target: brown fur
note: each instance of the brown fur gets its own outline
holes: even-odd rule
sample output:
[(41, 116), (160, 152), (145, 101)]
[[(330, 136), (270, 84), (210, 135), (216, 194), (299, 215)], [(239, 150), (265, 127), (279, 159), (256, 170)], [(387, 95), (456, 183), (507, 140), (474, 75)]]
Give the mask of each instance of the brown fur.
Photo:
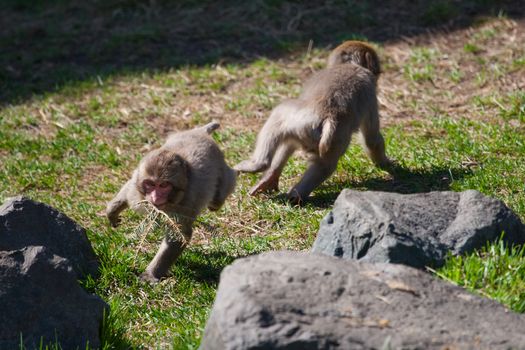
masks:
[(288, 159), (299, 148), (309, 154), (310, 165), (300, 181), (289, 191), (288, 196), (292, 202), (301, 202), (307, 198), (312, 191), (335, 171), (338, 160), (345, 152), (353, 133), (360, 130), (364, 137), (366, 148), (371, 158), (378, 166), (385, 167), (389, 165), (390, 161), (385, 154), (383, 138), (379, 130), (380, 126), (376, 93), (376, 84), (380, 71), (379, 59), (376, 53), (369, 44), (349, 40), (339, 46), (329, 55), (327, 68), (316, 73), (305, 82), (301, 95), (296, 99), (285, 100), (274, 109), (258, 135), (255, 150), (251, 158), (236, 165), (235, 169), (242, 172), (265, 172), (260, 180), (249, 193), (255, 194), (261, 191), (277, 190), (279, 177)]
[(346, 41), (334, 49), (329, 56), (328, 60), (327, 67), (332, 67), (339, 64), (348, 63), (354, 63), (370, 70), (378, 80), (381, 70), (379, 57), (371, 45), (360, 41)]
[[(209, 134), (218, 127), (218, 123), (211, 123), (202, 127), (173, 134), (169, 137), (164, 145), (144, 156), (131, 178), (108, 204), (106, 210), (107, 217), (113, 226), (118, 226), (120, 212), (129, 207), (140, 210), (137, 204), (145, 199), (145, 192), (143, 185), (145, 180), (168, 182), (172, 185), (172, 191), (168, 197), (168, 203), (159, 208), (168, 214), (178, 214), (181, 218), (182, 232), (188, 242), (191, 238), (193, 222), (203, 209), (207, 207), (211, 210), (218, 210), (234, 189), (236, 180), (236, 172), (227, 165), (222, 152)], [(156, 281), (167, 274), (170, 268), (182, 251), (185, 245), (180, 242), (171, 240), (166, 236), (153, 260), (148, 266), (141, 278), (152, 281)]]

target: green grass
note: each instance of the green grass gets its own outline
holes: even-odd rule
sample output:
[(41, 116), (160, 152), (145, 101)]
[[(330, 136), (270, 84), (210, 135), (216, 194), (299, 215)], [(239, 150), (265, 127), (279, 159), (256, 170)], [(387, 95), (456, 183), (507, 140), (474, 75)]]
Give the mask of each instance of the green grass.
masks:
[[(525, 96), (511, 82), (525, 76), (524, 51), (518, 40), (508, 40), (508, 20), (503, 18), (484, 24), (450, 41), (456, 45), (378, 46), (385, 65), (380, 81), (383, 121), (388, 154), (402, 166), (395, 177), (375, 167), (355, 141), (341, 159), (336, 173), (314, 192), (311, 200), (303, 207), (290, 206), (284, 199), (283, 193), (296, 182), (305, 168), (305, 160), (295, 156), (284, 170), (280, 193), (251, 197), (246, 193), (257, 180), (256, 175), (241, 175), (237, 189), (219, 213), (204, 213), (196, 227), (192, 243), (171, 271), (173, 276), (154, 286), (140, 282), (138, 277), (154, 254), (161, 237), (150, 235), (141, 247), (133, 231), (142, 218), (128, 211), (123, 214), (122, 225), (114, 230), (100, 214), (147, 150), (160, 144), (171, 130), (188, 128), (216, 119), (223, 125), (215, 136), (231, 165), (250, 155), (257, 131), (279, 100), (298, 95), (302, 81), (314, 70), (323, 67), (328, 50), (318, 45), (311, 52), (291, 50), (295, 42), (263, 38), (257, 45), (273, 44), (287, 48), (280, 58), (258, 56), (249, 60), (221, 62), (213, 59), (191, 65), (181, 62), (175, 64), (161, 51), (154, 66), (97, 73), (93, 66), (84, 74), (52, 76), (50, 81), (23, 79), (9, 86), (8, 102), (0, 107), (0, 200), (21, 193), (56, 207), (85, 227), (101, 263), (101, 278), (82, 282), (87, 289), (100, 295), (112, 307), (102, 329), (104, 349), (151, 348), (197, 349), (215, 294), (221, 270), (236, 258), (276, 249), (307, 250), (312, 245), (321, 220), (343, 188), (411, 193), (438, 190), (477, 190), (502, 200), (524, 220), (525, 216)], [(524, 250), (508, 250), (497, 243), (467, 257), (450, 258), (438, 275), (498, 300), (514, 310), (523, 312)], [(118, 45), (127, 40), (140, 46), (158, 34), (159, 25), (152, 24), (129, 31), (115, 31), (103, 45), (102, 60), (110, 56), (110, 49), (128, 51)], [(455, 4), (440, 1), (425, 14), (430, 22), (445, 20), (455, 15)], [(274, 14), (283, 1), (266, 1), (265, 17)], [(123, 3), (123, 12), (136, 16), (141, 11), (132, 1)], [(35, 57), (55, 57), (61, 53), (54, 44)], [(356, 26), (372, 23), (369, 15), (353, 17)], [(101, 12), (124, 16), (109, 3)], [(512, 55), (492, 55), (493, 46), (512, 53)], [(341, 40), (354, 36), (351, 31), (334, 33)], [(10, 0), (14, 7), (24, 5), (21, 0)], [(222, 32), (234, 33), (236, 28), (222, 28)], [(27, 86), (38, 94), (27, 96)], [(31, 63), (23, 61), (20, 67), (31, 67)], [(0, 60), (9, 61), (14, 51)], [(481, 50), (469, 48), (471, 41)], [(21, 39), (27, 34), (20, 28)]]
[(416, 82), (421, 82), (426, 80), (431, 81), (435, 78), (435, 73), (436, 69), (435, 64), (436, 60), (441, 56), (439, 52), (435, 49), (421, 48), (416, 49), (412, 50), (410, 59), (408, 64), (404, 65), (404, 73), (407, 78)]
[(464, 50), (465, 52), (475, 54), (480, 52), (481, 50), (476, 44), (470, 43), (468, 43), (464, 45)]
[[(99, 197), (109, 198), (118, 188), (136, 160), (132, 154), (118, 156), (109, 144), (101, 141), (93, 126), (81, 122), (58, 130), (51, 136), (33, 136), (30, 131), (10, 128), (8, 122), (2, 119), (3, 131), (1, 149), (11, 151), (3, 157), (4, 166), (0, 172), (2, 200), (8, 195), (23, 192), (36, 199), (52, 204), (86, 226), (102, 265), (102, 278), (86, 285), (110, 303), (112, 314), (107, 319), (103, 334), (106, 348), (119, 348), (127, 344), (134, 347), (172, 345), (176, 348), (196, 348), (214, 297), (221, 269), (236, 258), (272, 249), (308, 249), (312, 242), (320, 220), (341, 189), (348, 187), (366, 190), (393, 190), (406, 193), (413, 192), (450, 189), (459, 191), (473, 188), (502, 199), (522, 217), (525, 213), (523, 190), (525, 179), (525, 144), (523, 140), (525, 125), (511, 126), (506, 121), (518, 115), (502, 118), (498, 123), (492, 124), (464, 118), (457, 120), (444, 115), (410, 123), (408, 137), (402, 126), (384, 128), (389, 152), (407, 171), (395, 180), (373, 166), (357, 145), (353, 145), (341, 160), (337, 173), (315, 192), (312, 201), (303, 208), (292, 207), (278, 196), (253, 198), (246, 195), (247, 188), (255, 182), (255, 176), (242, 176), (236, 193), (220, 213), (204, 215), (195, 235), (196, 244), (188, 249), (173, 269), (173, 277), (155, 287), (142, 283), (136, 278), (152, 257), (159, 239), (152, 237), (137, 255), (138, 238), (129, 235), (141, 217), (126, 212), (123, 226), (116, 229), (109, 228), (104, 219), (97, 216), (104, 203)], [(523, 311), (523, 269), (516, 268), (525, 262), (522, 252), (510, 254), (496, 246), (467, 258), (455, 258), (439, 273), (470, 288), (478, 289), (519, 311)], [(246, 155), (254, 140), (254, 134), (226, 129), (218, 133), (217, 138), (231, 163)], [(284, 187), (290, 186), (304, 168), (304, 162), (295, 158), (284, 172)], [(98, 174), (86, 174), (86, 169), (98, 169)], [(116, 143), (128, 144), (125, 136)]]
[(483, 249), (466, 256), (462, 256), (449, 259), (444, 267), (440, 269), (438, 276), (444, 278), (483, 296), (495, 299), (517, 312), (525, 313), (525, 246), (519, 247), (507, 247), (502, 240), (495, 244), (488, 245)]

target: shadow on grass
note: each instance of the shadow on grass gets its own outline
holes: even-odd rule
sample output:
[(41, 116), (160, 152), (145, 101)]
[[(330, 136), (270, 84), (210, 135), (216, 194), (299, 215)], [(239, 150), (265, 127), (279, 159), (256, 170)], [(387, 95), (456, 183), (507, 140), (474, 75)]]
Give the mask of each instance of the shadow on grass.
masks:
[(483, 16), (494, 16), (502, 12), (511, 17), (522, 17), (525, 10), (519, 1), (492, 1), (480, 0), (458, 1), (442, 0), (362, 1), (346, 0), (301, 2), (280, 0), (243, 1), (239, 0), (204, 1), (132, 0), (83, 1), (61, 0), (4, 0), (0, 17), (0, 105), (19, 102), (32, 96), (56, 90), (66, 84), (88, 80), (97, 81), (102, 84), (105, 77), (128, 72), (165, 70), (187, 64), (195, 65), (234, 62), (248, 62), (261, 56), (274, 58), (297, 51), (304, 53), (310, 40), (318, 47), (333, 46), (348, 38), (365, 38), (378, 42), (402, 39), (433, 30), (452, 30), (470, 25)]
[(240, 240), (234, 239), (221, 239), (210, 247), (198, 246), (200, 245), (191, 246), (183, 254), (177, 264), (177, 274), (182, 274), (186, 277), (197, 281), (215, 284), (218, 284), (220, 274), (224, 267), (231, 264), (235, 260), (264, 252), (270, 250), (271, 246), (265, 237), (245, 237)]
[(319, 190), (311, 196), (306, 206), (310, 205), (321, 208), (328, 208), (332, 206), (335, 200), (342, 190), (346, 188), (360, 190), (395, 192), (405, 194), (420, 193), (434, 191), (445, 191), (450, 189), (450, 185), (453, 180), (457, 180), (469, 175), (471, 171), (469, 170), (457, 168), (437, 168), (429, 169), (411, 170), (398, 166), (391, 169), (392, 178), (388, 179), (381, 178), (375, 179), (369, 179), (362, 181), (353, 181), (337, 183), (326, 186), (321, 186)]
[(183, 268), (183, 272), (186, 277), (202, 282), (204, 282), (215, 285), (219, 283), (220, 274), (224, 267), (230, 264), (236, 259), (241, 256), (232, 256), (222, 251), (204, 252), (201, 250), (193, 250), (188, 252), (182, 256), (177, 264)]
[[(100, 325), (99, 332), (101, 344), (101, 349), (132, 349), (134, 345), (127, 340), (125, 336), (125, 330), (121, 322), (119, 322), (119, 316), (115, 309), (119, 309), (106, 298), (107, 296), (102, 295), (96, 288), (98, 278), (93, 280), (93, 276), (88, 276), (88, 277), (79, 281), (80, 285), (90, 294), (99, 296), (101, 298), (108, 304), (108, 308), (103, 311), (102, 323)], [(53, 345), (48, 347), (41, 347), (41, 349), (54, 349)], [(86, 346), (86, 350), (92, 349), (90, 346)], [(62, 349), (62, 347), (57, 347), (57, 349)]]

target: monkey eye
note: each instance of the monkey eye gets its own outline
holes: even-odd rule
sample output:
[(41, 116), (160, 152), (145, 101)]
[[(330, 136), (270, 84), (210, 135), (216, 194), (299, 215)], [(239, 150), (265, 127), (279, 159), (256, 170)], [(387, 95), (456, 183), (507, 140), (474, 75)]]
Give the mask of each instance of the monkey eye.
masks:
[(143, 181), (143, 187), (148, 191), (152, 190), (155, 186), (155, 183), (151, 180), (147, 180)]
[(160, 188), (166, 188), (170, 186), (170, 183), (168, 182), (163, 182), (159, 184)]

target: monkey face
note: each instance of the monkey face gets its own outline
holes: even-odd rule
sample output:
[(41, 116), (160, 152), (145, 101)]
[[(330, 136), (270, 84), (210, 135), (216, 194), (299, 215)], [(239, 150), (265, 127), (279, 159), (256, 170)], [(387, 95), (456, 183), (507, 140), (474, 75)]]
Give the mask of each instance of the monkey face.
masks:
[(145, 195), (145, 199), (157, 207), (159, 207), (167, 203), (169, 196), (173, 189), (171, 183), (164, 181), (160, 182), (147, 179), (143, 181), (142, 185)]
[(186, 162), (179, 156), (173, 152), (159, 149), (151, 152), (145, 157), (139, 168), (139, 176), (137, 184), (137, 188), (144, 198), (161, 210), (166, 209), (171, 204), (177, 204), (183, 199), (188, 180), (187, 174), (188, 170)]

